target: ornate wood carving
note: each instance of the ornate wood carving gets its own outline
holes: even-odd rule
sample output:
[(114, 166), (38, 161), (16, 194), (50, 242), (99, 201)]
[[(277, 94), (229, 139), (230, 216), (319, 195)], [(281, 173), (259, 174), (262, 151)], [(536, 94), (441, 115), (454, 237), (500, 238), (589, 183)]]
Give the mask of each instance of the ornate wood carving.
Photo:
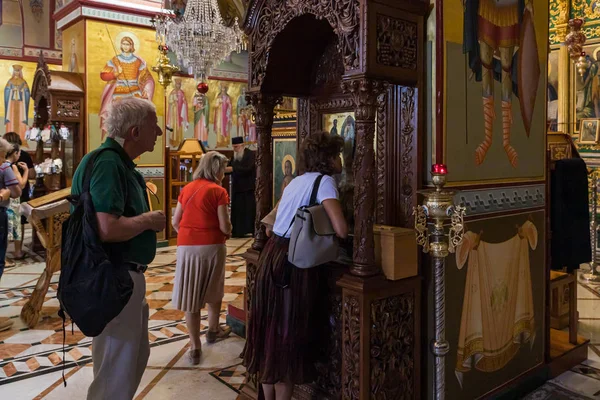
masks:
[(370, 398), (376, 400), (399, 399), (412, 399), (415, 391), (414, 366), (415, 349), (414, 344), (415, 333), (414, 312), (415, 304), (414, 293), (408, 293), (396, 296), (389, 297), (374, 301), (371, 305), (370, 342), (371, 347)]
[(247, 94), (247, 102), (253, 106), (253, 114), (255, 118), (257, 137), (256, 170), (256, 177), (255, 196), (257, 204), (256, 210), (255, 229), (255, 238), (252, 248), (256, 250), (261, 250), (265, 245), (267, 240), (266, 233), (263, 226), (260, 222), (272, 209), (272, 164), (271, 133), (274, 115), (274, 107), (281, 102), (281, 96), (269, 95), (261, 93)]
[(402, 19), (394, 18), (388, 15), (378, 14), (376, 22), (376, 35), (377, 39), (376, 54), (376, 62), (381, 65), (413, 70), (417, 69), (418, 46), (417, 41), (418, 36), (417, 32), (418, 26), (415, 22)]
[(412, 226), (413, 222), (412, 210), (416, 200), (416, 188), (418, 184), (416, 180), (416, 139), (415, 133), (417, 128), (416, 97), (416, 89), (411, 87), (403, 87), (401, 94), (401, 114), (402, 118), (401, 133), (401, 185), (402, 200), (401, 205), (403, 217), (401, 222), (406, 226)]
[[(317, 381), (320, 390), (326, 393), (334, 399), (339, 399), (342, 385), (341, 379), (342, 373), (342, 347), (341, 343), (342, 333), (342, 295), (339, 293), (331, 293), (328, 297), (328, 312), (329, 318), (328, 335), (328, 339), (322, 353), (326, 362), (321, 364), (317, 364), (317, 370), (319, 374)], [(330, 290), (335, 290), (335, 288), (330, 288)]]
[(270, 0), (272, 1), (253, 2), (247, 18), (252, 30), (250, 34), (251, 41), (250, 52), (251, 67), (250, 78), (251, 87), (260, 87), (266, 74), (270, 49), (275, 38), (293, 18), (306, 14), (313, 14), (318, 18), (327, 20), (338, 37), (338, 47), (343, 59), (344, 68), (346, 73), (359, 69), (361, 56), (359, 52), (360, 46), (360, 0), (343, 0), (327, 2), (322, 0)]
[(339, 51), (337, 40), (332, 40), (327, 46), (319, 62), (315, 79), (315, 86), (334, 85), (338, 88), (341, 81), (342, 76), (344, 73), (344, 68), (343, 59)]
[(386, 166), (387, 156), (386, 149), (388, 140), (387, 129), (387, 119), (388, 115), (387, 98), (387, 93), (382, 93), (378, 98), (377, 115), (376, 124), (377, 122), (376, 131), (377, 147), (376, 151), (377, 169), (377, 195), (376, 218), (376, 222), (379, 224), (385, 224), (385, 212), (386, 204), (385, 197)]
[(380, 269), (375, 264), (373, 229), (376, 196), (375, 189), (375, 183), (376, 175), (374, 145), (375, 123), (375, 118), (377, 110), (377, 97), (388, 87), (385, 83), (378, 81), (361, 78), (343, 82), (342, 87), (343, 91), (352, 95), (355, 105), (356, 131), (356, 147), (354, 165), (355, 186), (354, 199), (354, 213), (355, 227), (354, 231), (353, 264), (351, 268), (351, 273), (361, 276), (368, 276), (380, 273)]
[(81, 102), (77, 100), (63, 100), (59, 99), (57, 102), (57, 110), (56, 112), (57, 116), (62, 117), (75, 118), (79, 118), (80, 114), (81, 106)]
[(307, 98), (298, 98), (297, 113), (297, 157), (298, 173), (303, 174), (305, 169), (303, 155), (300, 149), (305, 138), (309, 135), (310, 129), (311, 120), (310, 105), (310, 100)]
[(306, 98), (299, 98), (298, 101), (297, 119), (298, 135), (297, 134), (299, 146), (308, 135), (309, 135), (311, 118), (310, 113), (310, 100)]
[(344, 296), (343, 311), (343, 319), (344, 319), (342, 336), (343, 346), (343, 366), (342, 399), (347, 400), (354, 400), (359, 398), (360, 388), (360, 337), (361, 323), (360, 306), (358, 297), (353, 295)]

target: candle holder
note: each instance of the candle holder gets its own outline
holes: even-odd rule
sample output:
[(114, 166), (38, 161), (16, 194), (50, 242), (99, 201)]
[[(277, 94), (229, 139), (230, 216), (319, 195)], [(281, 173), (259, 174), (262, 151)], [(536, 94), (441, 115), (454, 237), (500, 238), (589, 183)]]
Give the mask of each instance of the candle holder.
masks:
[(171, 64), (169, 59), (167, 55), (168, 53), (168, 46), (160, 44), (158, 48), (159, 50), (159, 54), (157, 58), (156, 65), (152, 67), (152, 70), (158, 74), (158, 80), (160, 85), (166, 89), (171, 83), (173, 74), (179, 71), (179, 67)]
[[(445, 260), (449, 253), (453, 253), (462, 241), (464, 233), (464, 222), (465, 208), (454, 204), (455, 191), (445, 190), (447, 171), (446, 165), (436, 163), (431, 170), (432, 179), (435, 189), (419, 191), (424, 197), (423, 204), (414, 208), (415, 224), (418, 245), (422, 246), (423, 252), (431, 254), (434, 273), (434, 298), (435, 308), (434, 313), (435, 337), (432, 343), (431, 350), (435, 358), (434, 399), (441, 400), (445, 399), (445, 371), (444, 356), (449, 352), (449, 345), (445, 338)], [(445, 232), (444, 225), (450, 221), (450, 227), (448, 233)]]
[(600, 274), (597, 270), (598, 265), (597, 260), (596, 248), (597, 238), (597, 200), (598, 178), (598, 174), (596, 170), (591, 174), (592, 182), (591, 188), (592, 190), (592, 202), (591, 225), (591, 239), (592, 259), (590, 263), (591, 272), (582, 274), (582, 279), (588, 283), (593, 283), (595, 284), (600, 283)]

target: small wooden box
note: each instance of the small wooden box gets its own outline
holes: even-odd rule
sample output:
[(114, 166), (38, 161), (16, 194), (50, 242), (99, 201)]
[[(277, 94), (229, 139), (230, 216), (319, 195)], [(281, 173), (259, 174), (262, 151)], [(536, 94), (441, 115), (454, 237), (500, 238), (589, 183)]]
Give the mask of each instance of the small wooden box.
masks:
[(376, 263), (381, 267), (383, 272), (387, 279), (392, 280), (398, 280), (418, 275), (418, 250), (416, 242), (415, 230), (404, 228), (380, 225), (374, 225), (374, 231), (375, 251)]
[(574, 286), (575, 278), (573, 274), (569, 274), (557, 271), (551, 271), (550, 286), (550, 298), (551, 296), (550, 305), (551, 303), (550, 313), (551, 319), (550, 324), (553, 329), (561, 330), (569, 326), (570, 310), (570, 294), (571, 286)]

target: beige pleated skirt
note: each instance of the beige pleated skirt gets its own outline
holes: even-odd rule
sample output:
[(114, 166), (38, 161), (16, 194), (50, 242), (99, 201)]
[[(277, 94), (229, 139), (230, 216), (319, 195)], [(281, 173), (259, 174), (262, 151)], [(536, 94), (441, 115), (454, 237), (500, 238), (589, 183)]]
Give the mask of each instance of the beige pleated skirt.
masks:
[(172, 303), (176, 309), (187, 312), (199, 312), (208, 303), (220, 302), (224, 295), (225, 264), (226, 258), (226, 247), (223, 243), (216, 245), (178, 246), (177, 253), (176, 269)]

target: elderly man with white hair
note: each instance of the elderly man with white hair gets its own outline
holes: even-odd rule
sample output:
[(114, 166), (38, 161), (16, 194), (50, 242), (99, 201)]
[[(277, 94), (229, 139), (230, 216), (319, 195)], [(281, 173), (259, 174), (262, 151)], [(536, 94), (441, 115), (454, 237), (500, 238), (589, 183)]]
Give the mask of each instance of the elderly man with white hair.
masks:
[(155, 107), (150, 101), (136, 98), (126, 98), (112, 104), (106, 122), (107, 138), (101, 147), (83, 158), (73, 178), (72, 195), (81, 194), (86, 165), (92, 154), (103, 149), (111, 149), (96, 156), (92, 170), (89, 190), (96, 212), (100, 239), (103, 243), (110, 259), (128, 269), (134, 284), (133, 292), (127, 304), (118, 316), (110, 322), (99, 336), (93, 338), (92, 351), (94, 379), (88, 391), (87, 399), (132, 399), (142, 378), (150, 353), (148, 334), (149, 309), (145, 299), (146, 287), (144, 273), (148, 264), (154, 259), (156, 251), (156, 232), (163, 230), (167, 221), (161, 211), (149, 211), (145, 182), (133, 161), (143, 153), (153, 151), (158, 137), (163, 134), (158, 124)]

